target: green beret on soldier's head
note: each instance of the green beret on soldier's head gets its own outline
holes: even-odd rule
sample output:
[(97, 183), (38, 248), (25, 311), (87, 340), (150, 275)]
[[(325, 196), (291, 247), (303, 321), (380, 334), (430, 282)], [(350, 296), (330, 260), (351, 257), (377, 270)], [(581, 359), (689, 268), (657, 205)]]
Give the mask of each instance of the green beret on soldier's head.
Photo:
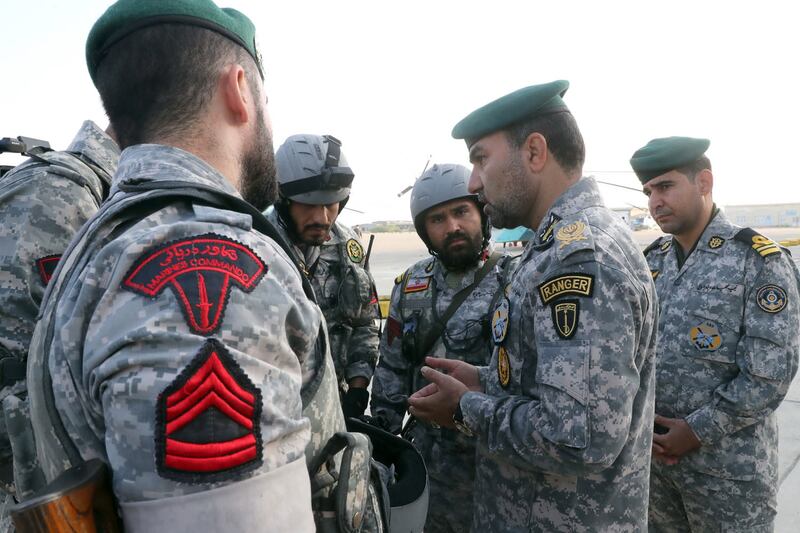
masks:
[(671, 137), (653, 139), (648, 144), (636, 151), (630, 159), (630, 163), (639, 180), (644, 184), (653, 178), (695, 162), (703, 156), (711, 142), (707, 139), (673, 136)]
[(556, 111), (564, 111), (568, 109), (561, 97), (565, 94), (569, 86), (569, 81), (559, 80), (550, 83), (530, 86), (515, 91), (491, 102), (475, 110), (455, 125), (452, 131), (452, 137), (456, 139), (465, 139), (466, 143), (470, 146), (487, 135), (509, 127), (518, 122)]
[(98, 67), (109, 48), (129, 34), (139, 29), (158, 24), (184, 24), (204, 28), (219, 33), (243, 47), (253, 58), (262, 76), (263, 72), (255, 41), (255, 27), (248, 17), (234, 9), (217, 7), (212, 0), (118, 0), (96, 21), (89, 34), (86, 46), (86, 56), (89, 73), (94, 82)]

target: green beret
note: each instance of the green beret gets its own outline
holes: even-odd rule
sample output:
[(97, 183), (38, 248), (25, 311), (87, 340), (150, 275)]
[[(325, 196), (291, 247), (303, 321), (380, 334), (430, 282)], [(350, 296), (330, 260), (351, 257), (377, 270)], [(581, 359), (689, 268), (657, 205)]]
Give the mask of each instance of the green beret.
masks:
[(630, 159), (630, 163), (637, 176), (643, 184), (656, 177), (675, 169), (680, 168), (695, 162), (703, 156), (711, 142), (707, 139), (684, 137), (668, 137), (653, 139), (645, 146), (636, 151)]
[(89, 34), (86, 45), (86, 56), (89, 73), (94, 82), (98, 66), (109, 48), (130, 33), (148, 26), (171, 23), (191, 25), (208, 29), (227, 37), (245, 49), (253, 58), (262, 76), (261, 63), (255, 41), (255, 26), (244, 14), (234, 9), (217, 7), (211, 0), (118, 0), (96, 21)]
[(522, 120), (545, 114), (549, 112), (567, 110), (567, 106), (562, 99), (569, 86), (569, 81), (559, 80), (550, 83), (525, 87), (506, 95), (479, 108), (468, 115), (454, 126), (451, 136), (456, 139), (465, 139), (469, 147), (484, 136), (507, 127)]

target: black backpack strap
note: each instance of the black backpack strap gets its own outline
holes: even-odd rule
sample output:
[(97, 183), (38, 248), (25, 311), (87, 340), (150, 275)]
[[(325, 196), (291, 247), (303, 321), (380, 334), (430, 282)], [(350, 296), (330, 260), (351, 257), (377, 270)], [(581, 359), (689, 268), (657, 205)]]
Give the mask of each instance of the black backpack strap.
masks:
[(441, 335), (448, 322), (457, 310), (504, 255), (497, 253), (490, 256), (476, 273), (475, 277), (472, 283), (457, 293), (447, 308), (433, 327), (417, 346), (417, 353), (414, 354), (416, 362), (422, 362), (425, 356), (430, 350)]

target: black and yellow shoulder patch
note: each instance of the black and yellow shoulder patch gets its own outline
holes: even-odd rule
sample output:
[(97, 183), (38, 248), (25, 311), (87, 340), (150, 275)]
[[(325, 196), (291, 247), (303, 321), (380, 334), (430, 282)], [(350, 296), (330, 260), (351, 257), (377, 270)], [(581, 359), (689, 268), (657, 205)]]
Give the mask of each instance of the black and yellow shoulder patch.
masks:
[(589, 297), (593, 295), (594, 276), (590, 274), (576, 273), (570, 273), (557, 276), (546, 281), (538, 286), (539, 294), (543, 304), (546, 304), (557, 297), (568, 294)]
[(424, 270), (427, 273), (429, 273), (433, 271), (435, 264), (435, 259), (433, 260), (431, 260), (426, 266)]
[(763, 257), (767, 257), (774, 254), (780, 254), (781, 250), (780, 246), (769, 238), (762, 235), (750, 228), (744, 228), (735, 235), (734, 239), (747, 244)]
[(400, 274), (396, 277), (394, 281), (395, 285), (402, 283), (402, 282), (405, 277), (407, 273), (407, 271)]
[(659, 247), (660, 243), (661, 243), (662, 237), (659, 237), (644, 249), (643, 253), (646, 257), (647, 256), (649, 252)]

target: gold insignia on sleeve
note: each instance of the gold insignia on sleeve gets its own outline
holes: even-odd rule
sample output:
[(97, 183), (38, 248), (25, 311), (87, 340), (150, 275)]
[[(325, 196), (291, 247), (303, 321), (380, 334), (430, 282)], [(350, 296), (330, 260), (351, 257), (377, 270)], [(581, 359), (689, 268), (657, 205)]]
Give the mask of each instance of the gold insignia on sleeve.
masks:
[(500, 346), (498, 349), (498, 357), (497, 368), (498, 378), (501, 386), (505, 388), (510, 384), (510, 361), (506, 350), (504, 346)]
[(763, 258), (775, 253), (780, 253), (780, 248), (775, 242), (768, 238), (761, 235), (754, 235), (752, 238), (752, 248), (758, 252)]
[(586, 226), (583, 222), (578, 221), (567, 225), (559, 229), (556, 233), (556, 239), (560, 242), (559, 249), (573, 242), (587, 239), (584, 234)]
[(780, 286), (769, 284), (761, 287), (757, 293), (757, 304), (763, 311), (774, 314), (783, 310), (787, 304), (787, 296), (784, 290)]
[(709, 248), (714, 249), (720, 248), (724, 243), (725, 239), (721, 237), (717, 236), (712, 236), (709, 241), (708, 244)]

